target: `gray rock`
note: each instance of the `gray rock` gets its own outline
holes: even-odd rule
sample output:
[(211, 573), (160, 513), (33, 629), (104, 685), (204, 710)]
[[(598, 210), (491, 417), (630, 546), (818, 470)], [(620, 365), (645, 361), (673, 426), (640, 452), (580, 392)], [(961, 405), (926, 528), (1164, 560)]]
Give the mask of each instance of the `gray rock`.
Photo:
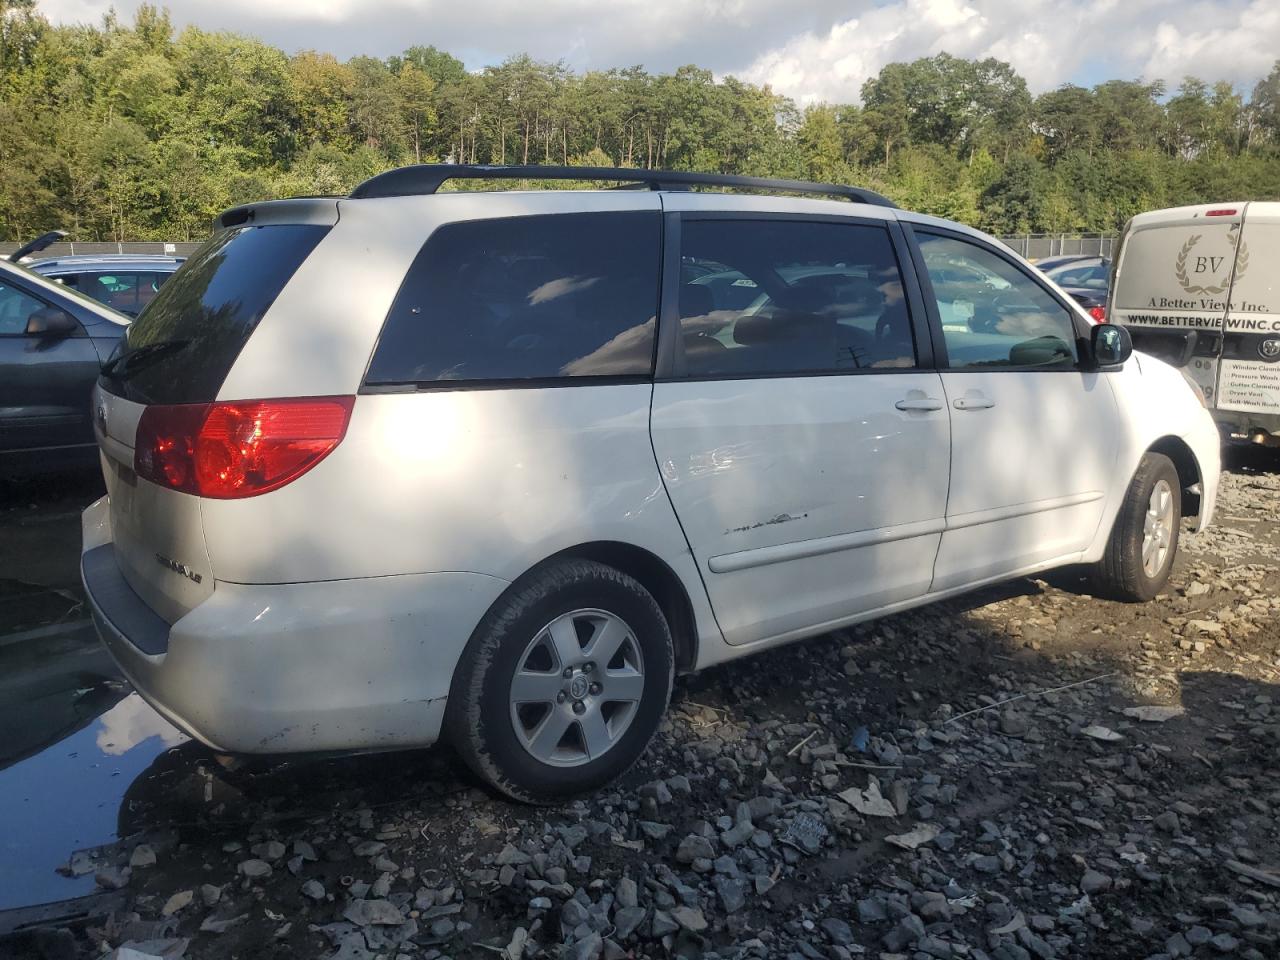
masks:
[(150, 845), (146, 844), (139, 844), (133, 849), (128, 866), (135, 868), (155, 866), (157, 860), (156, 853)]
[(588, 922), (590, 916), (587, 907), (575, 898), (568, 899), (561, 909), (560, 917), (562, 926), (566, 931), (571, 931), (580, 925)]
[(680, 929), (680, 925), (675, 921), (670, 913), (662, 910), (656, 910), (654, 913), (651, 926), (652, 935), (656, 938), (660, 938), (676, 931)]
[(699, 859), (712, 860), (715, 856), (715, 849), (710, 840), (690, 833), (680, 844), (676, 852), (676, 860), (681, 863), (690, 864)]
[(343, 918), (360, 926), (379, 925), (401, 925), (405, 918), (399, 909), (387, 899), (357, 899), (350, 902), (342, 913)]
[(302, 894), (310, 899), (318, 901), (325, 899), (326, 895), (326, 891), (322, 883), (315, 879), (310, 879), (302, 884), (301, 889)]
[(754, 832), (754, 827), (750, 819), (738, 823), (731, 828), (721, 833), (721, 840), (729, 848), (735, 848), (747, 842)]
[(717, 875), (713, 880), (713, 884), (725, 912), (732, 914), (743, 908), (746, 904), (747, 890), (747, 885), (745, 881), (721, 875)]
[(671, 793), (686, 796), (690, 796), (692, 792), (692, 788), (689, 779), (683, 775), (678, 775), (670, 777), (666, 780), (666, 784)]
[(621, 941), (630, 938), (643, 922), (647, 914), (646, 909), (635, 906), (628, 906), (615, 911), (614, 918), (615, 934)]
[(846, 947), (854, 942), (853, 932), (849, 924), (842, 919), (829, 917), (821, 920), (818, 925), (833, 944)]
[(1177, 813), (1171, 810), (1168, 810), (1156, 816), (1153, 822), (1157, 829), (1169, 834), (1177, 834), (1181, 831), (1180, 822)]
[(573, 947), (572, 956), (575, 960), (598, 960), (603, 952), (603, 940), (600, 934), (594, 932), (585, 938), (577, 942)]
[(96, 884), (106, 890), (118, 890), (127, 885), (132, 869), (128, 867), (119, 867), (111, 865), (104, 865), (97, 869), (94, 876)]
[(245, 921), (248, 917), (247, 912), (238, 915), (227, 917), (217, 917), (211, 914), (205, 917), (202, 921), (199, 928), (201, 932), (221, 935), (231, 928)]
[(237, 872), (243, 876), (253, 879), (269, 877), (273, 871), (272, 866), (264, 860), (258, 859), (249, 859), (240, 862), (237, 867)]
[(287, 851), (285, 845), (276, 840), (269, 840), (252, 846), (251, 851), (256, 857), (273, 863), (281, 859)]
[(677, 906), (670, 911), (671, 918), (682, 928), (692, 933), (699, 933), (707, 929), (708, 924), (700, 908), (684, 906)]
[(1083, 892), (1091, 895), (1110, 889), (1113, 883), (1112, 878), (1091, 868), (1086, 870), (1080, 882), (1080, 888)]
[(634, 880), (628, 877), (623, 877), (618, 882), (615, 889), (615, 899), (619, 906), (625, 908), (633, 908), (638, 906), (638, 887)]
[(857, 901), (856, 907), (859, 923), (870, 923), (883, 921), (888, 918), (884, 900), (868, 898)]
[(650, 798), (660, 805), (669, 803), (673, 800), (671, 792), (666, 783), (659, 781), (654, 781), (644, 785), (639, 788), (639, 796)]
[(1209, 942), (1212, 936), (1212, 932), (1203, 926), (1195, 925), (1186, 930), (1184, 935), (1188, 943), (1194, 948)]

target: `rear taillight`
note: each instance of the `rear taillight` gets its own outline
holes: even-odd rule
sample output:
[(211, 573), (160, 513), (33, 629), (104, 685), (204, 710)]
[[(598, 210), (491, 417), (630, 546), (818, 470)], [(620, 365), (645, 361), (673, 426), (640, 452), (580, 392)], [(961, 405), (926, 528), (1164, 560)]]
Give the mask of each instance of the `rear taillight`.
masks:
[(1234, 208), (1209, 209), (1205, 214), (1205, 216), (1234, 216), (1238, 211)]
[(1101, 305), (1096, 305), (1088, 308), (1087, 312), (1090, 317), (1098, 323), (1106, 323), (1106, 307)]
[(135, 443), (135, 470), (140, 477), (172, 489), (204, 497), (226, 499), (255, 496), (283, 486), (306, 472), (335, 448), (345, 434), (355, 400), (353, 396), (262, 400), (205, 404), (148, 406), (139, 421)]

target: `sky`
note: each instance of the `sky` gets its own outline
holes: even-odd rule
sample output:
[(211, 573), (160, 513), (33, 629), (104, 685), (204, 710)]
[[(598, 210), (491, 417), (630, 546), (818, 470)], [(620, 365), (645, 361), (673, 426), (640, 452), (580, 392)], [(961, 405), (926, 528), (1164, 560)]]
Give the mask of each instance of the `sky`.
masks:
[[(1226, 79), (1247, 93), (1280, 56), (1280, 0), (854, 0), (468, 0), (168, 0), (175, 25), (231, 30), (260, 38), (291, 53), (305, 48), (330, 52), (343, 59), (358, 54), (386, 57), (418, 43), (447, 50), (475, 70), (524, 51), (541, 60), (561, 60), (578, 70), (641, 64), (655, 73), (688, 63), (772, 87), (803, 105), (816, 102), (856, 102), (861, 83), (886, 63), (946, 52), (960, 57), (995, 57), (1012, 63), (1036, 93), (1070, 82), (1087, 85), (1109, 79), (1165, 79), (1173, 89), (1186, 73), (1211, 81)], [(39, 9), (54, 22), (96, 22), (112, 5), (124, 19), (131, 20), (136, 0), (39, 0)]]

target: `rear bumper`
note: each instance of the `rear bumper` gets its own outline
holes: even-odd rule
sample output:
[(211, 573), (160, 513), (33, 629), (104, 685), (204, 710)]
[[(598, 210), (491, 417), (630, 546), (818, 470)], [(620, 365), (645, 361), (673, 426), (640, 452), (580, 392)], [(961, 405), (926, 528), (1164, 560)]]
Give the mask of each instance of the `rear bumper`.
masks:
[(1280, 413), (1262, 413), (1216, 409), (1212, 410), (1215, 420), (1231, 434), (1253, 438), (1260, 433), (1265, 433), (1273, 437), (1280, 437)]
[(215, 749), (233, 753), (278, 753), (383, 749), (428, 746), (438, 738), (454, 667), (475, 625), (508, 583), (473, 573), (441, 573), (280, 585), (248, 585), (218, 582), (212, 595), (172, 625), (165, 623), (130, 589), (115, 561), (106, 497), (84, 511), (82, 575), (91, 613), (104, 645), (139, 693), (173, 724)]

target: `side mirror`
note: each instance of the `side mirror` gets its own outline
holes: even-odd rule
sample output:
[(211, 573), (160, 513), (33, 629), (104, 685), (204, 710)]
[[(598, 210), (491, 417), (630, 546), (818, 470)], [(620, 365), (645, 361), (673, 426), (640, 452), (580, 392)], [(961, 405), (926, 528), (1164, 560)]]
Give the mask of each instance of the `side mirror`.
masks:
[(1094, 363), (1101, 368), (1111, 367), (1121, 365), (1130, 357), (1133, 351), (1132, 341), (1128, 330), (1124, 327), (1114, 324), (1102, 323), (1091, 327), (1091, 350)]
[(52, 339), (70, 336), (79, 331), (79, 324), (70, 314), (60, 308), (52, 307), (46, 307), (34, 312), (29, 316), (25, 332), (29, 335)]

